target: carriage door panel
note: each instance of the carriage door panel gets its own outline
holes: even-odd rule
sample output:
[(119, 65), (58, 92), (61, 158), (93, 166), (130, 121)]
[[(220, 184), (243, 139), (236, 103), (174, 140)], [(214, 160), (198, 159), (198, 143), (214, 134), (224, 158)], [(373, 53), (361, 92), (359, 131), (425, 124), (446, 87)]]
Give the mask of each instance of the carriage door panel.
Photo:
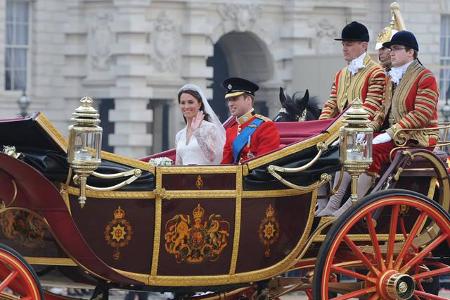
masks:
[(77, 226), (85, 239), (96, 255), (113, 268), (139, 274), (149, 274), (152, 258), (154, 223), (154, 201), (152, 192), (117, 192), (101, 192), (87, 191), (87, 199), (86, 204), (82, 209), (78, 202), (79, 189), (69, 188), (69, 197), (70, 211)]
[(155, 236), (159, 241), (155, 240), (154, 255), (151, 276), (170, 276), (174, 278), (182, 276), (229, 275), (233, 253), (237, 194), (236, 189), (236, 171), (241, 167), (231, 166), (185, 166), (183, 167), (166, 167), (158, 168), (157, 173), (156, 205), (157, 226)]

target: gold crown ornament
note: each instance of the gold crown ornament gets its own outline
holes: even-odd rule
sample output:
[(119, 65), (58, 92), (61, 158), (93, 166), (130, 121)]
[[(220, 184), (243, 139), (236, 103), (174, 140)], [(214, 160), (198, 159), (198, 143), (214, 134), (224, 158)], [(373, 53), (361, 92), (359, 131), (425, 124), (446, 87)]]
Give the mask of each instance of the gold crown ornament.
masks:
[(388, 42), (390, 41), (393, 35), (399, 31), (407, 29), (406, 28), (403, 19), (400, 12), (400, 7), (398, 3), (397, 2), (393, 2), (390, 6), (391, 14), (391, 20), (390, 24), (381, 31), (378, 35), (376, 41), (375, 50), (378, 50), (382, 48), (383, 43)]

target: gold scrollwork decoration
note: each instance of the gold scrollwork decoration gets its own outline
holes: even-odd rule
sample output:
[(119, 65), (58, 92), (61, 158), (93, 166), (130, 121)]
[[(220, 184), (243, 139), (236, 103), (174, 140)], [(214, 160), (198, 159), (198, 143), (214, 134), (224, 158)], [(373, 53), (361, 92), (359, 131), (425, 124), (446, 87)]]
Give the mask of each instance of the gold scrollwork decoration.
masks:
[(133, 230), (131, 225), (125, 218), (125, 212), (120, 206), (113, 212), (114, 219), (107, 224), (104, 231), (104, 237), (107, 244), (114, 248), (113, 259), (118, 261), (120, 258), (120, 253), (119, 249), (127, 246), (131, 239), (133, 234)]
[(199, 203), (192, 213), (193, 221), (189, 215), (180, 214), (176, 215), (168, 221), (165, 226), (165, 249), (167, 253), (174, 255), (177, 263), (198, 264), (207, 261), (215, 261), (220, 257), (221, 253), (228, 244), (230, 229), (229, 222), (222, 219), (221, 215), (217, 214), (211, 214), (208, 218), (204, 218), (205, 210)]
[(270, 257), (271, 253), (270, 246), (278, 240), (280, 232), (280, 228), (279, 223), (277, 219), (275, 210), (270, 203), (265, 212), (265, 217), (261, 220), (258, 232), (260, 241), (264, 244), (265, 249), (264, 253), (265, 257)]
[(198, 175), (196, 181), (195, 186), (196, 184), (197, 189), (201, 189), (203, 186), (204, 185), (203, 180), (201, 176), (202, 175)]

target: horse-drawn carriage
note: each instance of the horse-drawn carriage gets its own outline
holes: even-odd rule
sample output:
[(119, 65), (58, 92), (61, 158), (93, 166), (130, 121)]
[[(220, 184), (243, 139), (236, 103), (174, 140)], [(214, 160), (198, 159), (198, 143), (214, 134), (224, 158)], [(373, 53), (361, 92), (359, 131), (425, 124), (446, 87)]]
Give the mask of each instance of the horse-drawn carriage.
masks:
[[(79, 165), (66, 162), (82, 152), (74, 153), (74, 147), (98, 144), (98, 140), (85, 140), (87, 144), (65, 139), (40, 112), (31, 117), (0, 121), (0, 137), (4, 150), (0, 155), (0, 298), (5, 299), (69, 299), (41, 290), (40, 279), (57, 268), (61, 280), (68, 276), (73, 281), (93, 284), (96, 288), (93, 298), (106, 300), (110, 288), (173, 292), (177, 298), (212, 299), (274, 299), (287, 292), (302, 290), (312, 299), (411, 299), (445, 299), (434, 294), (433, 287), (441, 276), (450, 274), (449, 248), (450, 242), (450, 222), (449, 211), (450, 191), (446, 162), (432, 152), (424, 149), (399, 149), (372, 193), (338, 218), (316, 218), (314, 214), (320, 187), (330, 181), (330, 174), (341, 169), (338, 146), (334, 144), (343, 125), (343, 116), (332, 120), (295, 123), (278, 123), (283, 145), (280, 149), (237, 165), (207, 166), (153, 166), (147, 159), (137, 160), (106, 152), (101, 152), (101, 165), (89, 177)], [(286, 277), (282, 274), (292, 270), (299, 270), (296, 277)], [(97, 156), (93, 148), (85, 148), (89, 158)]]

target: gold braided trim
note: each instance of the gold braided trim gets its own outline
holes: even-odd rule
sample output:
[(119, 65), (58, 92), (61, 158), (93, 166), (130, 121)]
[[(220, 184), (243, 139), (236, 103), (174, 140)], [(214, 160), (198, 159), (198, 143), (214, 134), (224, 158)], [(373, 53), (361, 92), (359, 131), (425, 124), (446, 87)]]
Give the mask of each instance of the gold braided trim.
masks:
[[(414, 118), (405, 118), (408, 114), (406, 103), (408, 99), (408, 96), (416, 81), (425, 68), (416, 61), (414, 61), (408, 68), (402, 79), (394, 92), (392, 99), (391, 110), (394, 120), (394, 124), (390, 129), (395, 136), (401, 136), (396, 134), (398, 130), (408, 128), (401, 128), (399, 121), (408, 122), (414, 126), (419, 127), (421, 126), (420, 121)], [(429, 146), (429, 142), (430, 138), (439, 139), (439, 133), (435, 130), (420, 130), (418, 131), (402, 132), (402, 141), (412, 139), (417, 140), (420, 146)], [(425, 102), (427, 102), (434, 106), (437, 104), (428, 98), (418, 96)], [(433, 122), (422, 117), (418, 116), (423, 122), (431, 124)], [(436, 94), (430, 90), (431, 96)], [(428, 75), (432, 75), (430, 74), (424, 74), (423, 76)], [(426, 107), (427, 111), (430, 108)], [(421, 105), (424, 109), (425, 106)], [(422, 89), (421, 93), (423, 93)]]
[(373, 61), (367, 53), (364, 60), (365, 67), (357, 72), (354, 76), (350, 76), (350, 73), (345, 66), (341, 71), (339, 77), (339, 81), (337, 89), (337, 103), (338, 111), (341, 112), (356, 98), (361, 98), (362, 90), (367, 78), (371, 72), (381, 67)]

